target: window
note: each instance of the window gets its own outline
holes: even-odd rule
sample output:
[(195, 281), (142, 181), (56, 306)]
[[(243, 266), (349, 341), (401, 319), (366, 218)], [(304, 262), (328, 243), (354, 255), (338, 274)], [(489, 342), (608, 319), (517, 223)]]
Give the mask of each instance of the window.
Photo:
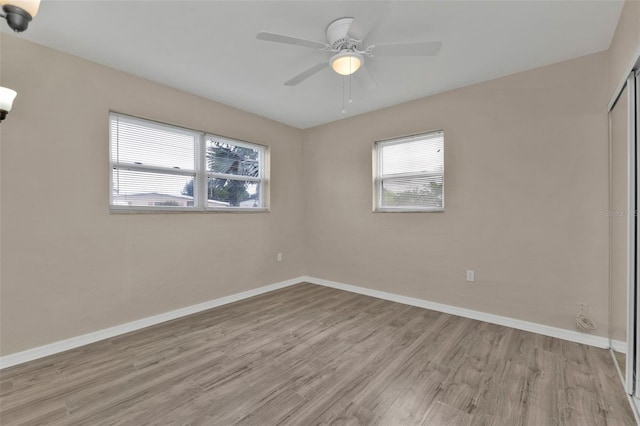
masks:
[(256, 208), (262, 207), (261, 196), (263, 189), (262, 169), (263, 147), (252, 144), (238, 142), (220, 137), (207, 135), (206, 140), (207, 201), (208, 206)]
[(377, 142), (375, 146), (377, 162), (375, 181), (376, 211), (400, 212), (413, 211), (444, 211), (444, 134), (442, 130), (418, 135)]
[(110, 113), (110, 150), (112, 191), (110, 205), (112, 210), (154, 211), (265, 210), (265, 179), (264, 174), (265, 146), (243, 142), (115, 113)]

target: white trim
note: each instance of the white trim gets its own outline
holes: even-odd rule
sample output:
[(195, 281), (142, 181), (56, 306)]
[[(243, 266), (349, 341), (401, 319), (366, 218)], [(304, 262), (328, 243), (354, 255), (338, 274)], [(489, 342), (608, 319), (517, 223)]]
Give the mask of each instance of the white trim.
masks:
[(625, 388), (628, 394), (633, 394), (634, 384), (634, 358), (633, 354), (634, 340), (636, 335), (635, 326), (635, 306), (636, 268), (636, 190), (636, 155), (635, 132), (635, 79), (632, 72), (629, 76), (627, 84), (628, 92), (628, 133), (627, 137), (628, 153), (628, 165), (627, 172), (628, 176), (627, 225), (628, 250), (627, 255), (627, 331), (627, 342), (629, 346), (627, 353), (632, 355), (626, 357), (625, 378)]
[(297, 284), (303, 281), (302, 277), (292, 279), (219, 298), (156, 315), (97, 331), (74, 337), (34, 348), (0, 357), (0, 369), (2, 369), (72, 349), (158, 324), (238, 301)]
[(619, 340), (613, 340), (613, 338), (610, 342), (610, 348), (616, 352), (627, 354), (628, 350), (628, 346), (627, 342)]
[(623, 74), (624, 78), (619, 82), (609, 102), (608, 107), (608, 111), (611, 111), (618, 99), (624, 88), (627, 81), (628, 75), (636, 69), (640, 64), (640, 48), (639, 46), (635, 53), (632, 57), (633, 58)]
[[(635, 299), (635, 304), (631, 304), (634, 309), (634, 316), (636, 321), (632, 321), (634, 334), (629, 347), (631, 355), (632, 358), (635, 350), (635, 366), (632, 377), (635, 376), (635, 389), (634, 394), (637, 396), (640, 392), (640, 374), (637, 374), (640, 364), (640, 342), (638, 338), (639, 327), (637, 322), (638, 320), (638, 307), (640, 307), (640, 295), (638, 291), (638, 265), (640, 265), (640, 255), (637, 245), (637, 231), (638, 221), (637, 217), (638, 201), (637, 195), (638, 183), (638, 179), (637, 175), (640, 162), (640, 152), (638, 149), (640, 142), (640, 70), (636, 69), (635, 76), (631, 77), (633, 89), (631, 107), (635, 113), (630, 118), (633, 124), (633, 133), (630, 137), (632, 138), (631, 144), (635, 146), (636, 152), (636, 174), (635, 179), (636, 188), (634, 214), (636, 225), (636, 236), (635, 279), (634, 283)], [(639, 54), (638, 65), (640, 68), (640, 56)]]
[[(504, 326), (601, 348), (609, 348), (609, 338), (597, 336), (492, 314), (395, 294), (341, 283), (308, 276), (301, 276), (295, 278), (250, 290), (182, 308), (90, 333), (0, 357), (0, 369), (6, 368), (99, 341), (210, 309), (304, 282), (337, 289), (445, 313)], [(613, 341), (616, 347), (625, 343)]]
[(373, 213), (414, 213), (435, 212), (443, 212), (446, 210), (442, 207), (432, 207), (418, 208), (412, 206), (412, 207), (394, 207), (380, 208), (376, 209)]
[(478, 311), (439, 303), (411, 297), (346, 284), (313, 277), (306, 276), (301, 278), (306, 282), (391, 301), (459, 316), (522, 330), (601, 348), (609, 348), (609, 337), (597, 336), (567, 329), (559, 328)]

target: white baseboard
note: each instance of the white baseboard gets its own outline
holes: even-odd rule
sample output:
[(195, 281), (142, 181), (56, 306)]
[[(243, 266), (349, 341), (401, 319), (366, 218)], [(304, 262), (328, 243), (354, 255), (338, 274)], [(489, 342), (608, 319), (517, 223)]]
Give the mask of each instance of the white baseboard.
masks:
[(622, 341), (616, 340), (611, 340), (610, 342), (610, 346), (614, 351), (626, 354), (627, 352), (627, 343)]
[[(0, 369), (2, 369), (65, 351), (182, 317), (300, 283), (306, 282), (414, 306), (496, 324), (588, 345), (607, 349), (610, 345), (608, 338), (578, 332), (492, 314), (395, 294), (307, 276), (303, 276), (239, 293), (134, 321), (34, 348), (0, 357)], [(612, 346), (617, 350), (624, 347), (623, 342), (612, 342)]]
[(227, 296), (160, 314), (71, 338), (19, 352), (0, 357), (0, 369), (2, 369), (58, 353), (134, 331), (154, 325), (238, 301), (279, 289), (303, 282), (301, 277), (288, 280)]
[(609, 348), (609, 338), (540, 324), (468, 309), (395, 294), (312, 277), (306, 276), (301, 278), (306, 282), (342, 290), (409, 305), (464, 317), (535, 333), (601, 348)]

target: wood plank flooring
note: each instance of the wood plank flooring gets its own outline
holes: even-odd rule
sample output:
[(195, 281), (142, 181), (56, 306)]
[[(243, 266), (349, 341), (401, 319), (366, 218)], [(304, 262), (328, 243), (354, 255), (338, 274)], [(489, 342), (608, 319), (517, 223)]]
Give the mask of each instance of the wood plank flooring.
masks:
[(624, 376), (625, 375), (626, 367), (626, 354), (621, 352), (613, 351), (614, 356), (622, 375)]
[(608, 351), (517, 330), (309, 284), (301, 284), (0, 371), (0, 425), (278, 425), (463, 425), (467, 426), (558, 425), (635, 425), (634, 418)]

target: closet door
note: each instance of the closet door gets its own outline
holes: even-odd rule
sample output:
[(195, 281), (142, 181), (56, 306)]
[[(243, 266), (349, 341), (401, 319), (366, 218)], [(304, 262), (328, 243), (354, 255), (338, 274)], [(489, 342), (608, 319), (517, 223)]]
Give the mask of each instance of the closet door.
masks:
[(625, 389), (629, 395), (634, 392), (635, 336), (635, 293), (636, 271), (636, 163), (635, 137), (632, 141), (630, 130), (631, 123), (635, 122), (635, 115), (632, 116), (630, 110), (633, 98), (635, 78), (629, 80), (609, 113), (610, 129), (610, 197), (609, 206), (610, 244), (610, 345), (624, 380)]
[[(636, 149), (635, 193), (636, 199), (635, 214), (636, 226), (638, 222), (638, 190), (640, 187), (640, 179), (637, 167), (640, 163), (640, 121), (640, 70), (638, 66), (629, 80), (628, 84), (629, 88), (629, 122), (628, 129), (630, 142)], [(636, 246), (634, 291), (635, 289), (634, 302), (629, 313), (630, 319), (634, 325), (632, 340), (632, 345), (635, 352), (634, 361), (635, 361), (631, 367), (633, 372), (632, 377), (635, 387), (633, 393), (636, 397), (640, 395), (640, 295), (640, 274), (638, 270), (640, 266), (640, 251), (638, 248), (640, 241), (640, 233), (636, 227), (635, 242)], [(640, 60), (636, 64), (640, 64)]]

